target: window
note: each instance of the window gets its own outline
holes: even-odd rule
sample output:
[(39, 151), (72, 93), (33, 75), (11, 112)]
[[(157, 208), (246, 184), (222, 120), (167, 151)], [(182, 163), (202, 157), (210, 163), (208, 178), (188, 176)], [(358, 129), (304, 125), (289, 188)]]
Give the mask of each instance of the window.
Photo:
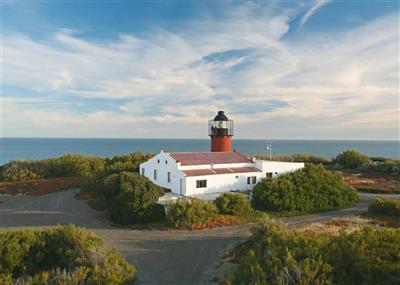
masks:
[(142, 168), (141, 170), (142, 176), (145, 176), (145, 168)]
[(206, 188), (207, 186), (207, 180), (196, 180), (196, 188)]
[(248, 185), (252, 184), (256, 184), (256, 176), (250, 176), (252, 177), (247, 177), (247, 183)]
[(168, 162), (169, 161), (165, 160), (165, 164), (168, 164)]
[(169, 184), (171, 181), (171, 172), (167, 172), (167, 180)]
[(157, 180), (157, 171), (158, 170), (154, 169), (154, 173), (153, 174), (154, 180)]
[(266, 175), (267, 178), (272, 178), (273, 173), (271, 172), (267, 172)]
[(160, 160), (158, 158), (157, 162), (160, 163)]

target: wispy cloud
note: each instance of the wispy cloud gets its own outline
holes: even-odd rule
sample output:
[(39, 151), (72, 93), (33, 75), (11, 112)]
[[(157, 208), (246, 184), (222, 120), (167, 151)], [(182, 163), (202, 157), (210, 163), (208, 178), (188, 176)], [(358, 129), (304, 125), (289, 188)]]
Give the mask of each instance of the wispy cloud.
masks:
[(300, 21), (300, 26), (303, 26), (309, 19), (311, 17), (321, 8), (330, 2), (332, 1), (330, 0), (317, 0), (306, 12), (303, 16)]
[[(21, 34), (7, 34), (4, 38), (4, 70), (5, 96), (13, 98), (13, 94), (7, 94), (7, 86), (18, 86), (44, 96), (34, 95), (39, 104), (26, 104), (17, 100), (5, 100), (6, 135), (11, 136), (166, 137), (206, 137), (205, 123), (217, 109), (224, 108), (237, 123), (239, 137), (264, 137), (268, 132), (278, 137), (319, 138), (354, 138), (355, 132), (359, 138), (396, 138), (398, 125), (398, 94), (398, 33), (397, 29), (398, 15), (388, 15), (353, 29), (328, 35), (314, 34), (300, 41), (286, 41), (282, 39), (289, 29), (290, 21), (303, 12), (301, 7), (287, 9), (270, 4), (260, 7), (255, 4), (246, 4), (226, 12), (221, 18), (208, 17), (185, 22), (184, 28), (173, 31), (156, 27), (140, 36), (124, 34), (115, 39), (99, 41), (89, 40), (67, 30), (61, 30), (45, 40), (37, 40)], [(311, 7), (303, 17), (305, 23), (324, 3)], [(108, 105), (91, 109), (89, 104), (99, 104), (106, 101), (120, 105), (112, 110)], [(58, 103), (45, 106), (44, 100)], [(84, 112), (79, 104), (88, 104)]]

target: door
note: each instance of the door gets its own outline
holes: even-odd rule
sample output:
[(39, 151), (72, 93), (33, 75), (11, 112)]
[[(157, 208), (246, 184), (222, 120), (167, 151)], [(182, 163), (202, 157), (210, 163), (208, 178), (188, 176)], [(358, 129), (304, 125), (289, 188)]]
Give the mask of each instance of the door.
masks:
[(183, 184), (183, 180), (181, 177), (180, 182), (180, 190), (179, 194), (182, 195)]

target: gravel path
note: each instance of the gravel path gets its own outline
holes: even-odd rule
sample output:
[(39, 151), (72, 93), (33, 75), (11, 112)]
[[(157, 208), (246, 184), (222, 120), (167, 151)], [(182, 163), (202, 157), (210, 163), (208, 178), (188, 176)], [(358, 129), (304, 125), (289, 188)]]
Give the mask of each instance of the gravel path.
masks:
[[(128, 260), (138, 267), (137, 284), (209, 284), (215, 273), (216, 266), (222, 258), (225, 252), (247, 239), (250, 235), (251, 224), (232, 227), (198, 231), (170, 230), (166, 231), (152, 230), (136, 230), (116, 228), (109, 225), (105, 213), (92, 210), (82, 201), (75, 199), (74, 196), (78, 189), (73, 189), (36, 197), (32, 196), (12, 196), (0, 195), (0, 230), (45, 227), (60, 224), (74, 224), (85, 227), (99, 234), (105, 241), (107, 245), (116, 247)], [(319, 222), (343, 216), (356, 215), (366, 211), (369, 204), (379, 195), (373, 194), (361, 194), (360, 202), (357, 207), (348, 209), (317, 214), (286, 218), (281, 219), (291, 226), (297, 226), (315, 222)], [(400, 197), (400, 195), (385, 195), (385, 197)]]

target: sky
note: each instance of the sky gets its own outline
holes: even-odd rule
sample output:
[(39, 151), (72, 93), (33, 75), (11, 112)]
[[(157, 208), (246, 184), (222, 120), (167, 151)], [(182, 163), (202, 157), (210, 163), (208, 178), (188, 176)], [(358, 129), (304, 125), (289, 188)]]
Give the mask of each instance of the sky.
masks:
[(207, 121), (215, 116), (218, 110), (224, 110), (227, 116), (235, 122), (235, 138), (248, 139), (264, 139), (270, 137), (284, 139), (344, 139), (399, 140), (399, 4), (395, 1), (214, 1), (83, 1), (2, 1), (1, 81), (2, 85), (1, 116), (2, 137), (118, 138), (207, 138)]

